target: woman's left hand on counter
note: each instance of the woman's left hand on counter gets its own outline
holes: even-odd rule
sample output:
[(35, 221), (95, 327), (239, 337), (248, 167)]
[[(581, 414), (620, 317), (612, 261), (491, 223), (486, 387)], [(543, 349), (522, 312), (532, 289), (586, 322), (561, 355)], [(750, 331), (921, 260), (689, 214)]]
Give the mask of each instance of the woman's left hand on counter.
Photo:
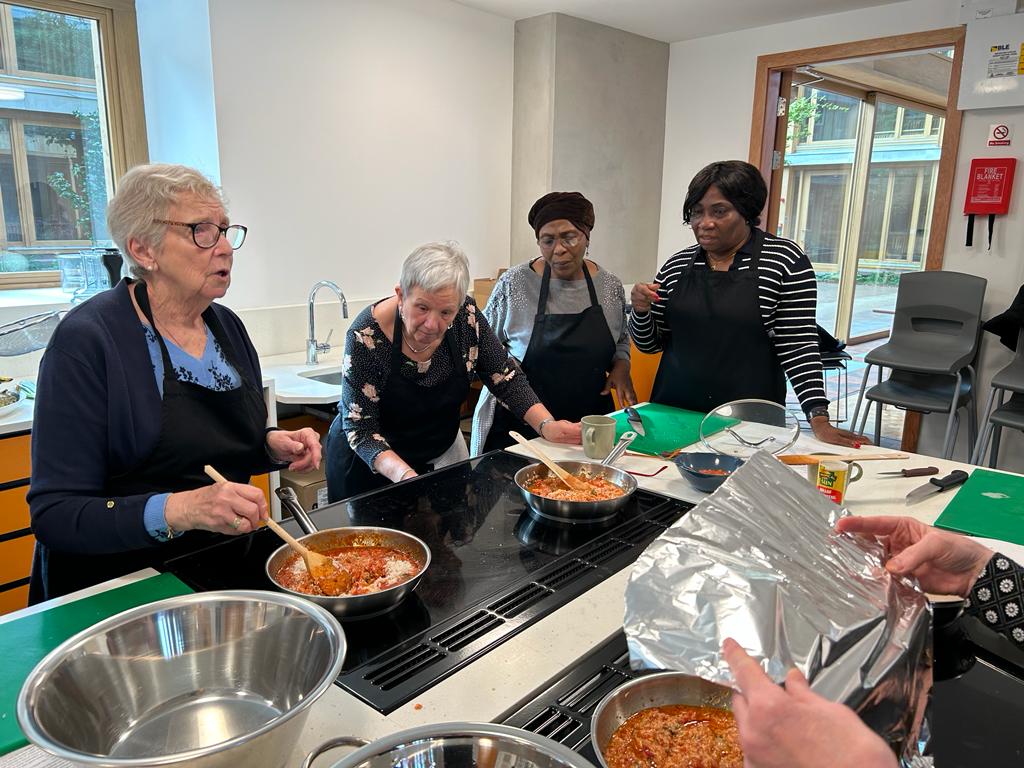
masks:
[(602, 391), (601, 395), (607, 395), (614, 389), (617, 395), (620, 407), (636, 405), (638, 401), (634, 389), (630, 373), (630, 364), (628, 360), (617, 359), (607, 378), (605, 387)]
[(722, 647), (723, 654), (732, 671), (739, 690), (734, 693), (732, 705), (747, 768), (809, 768), (826, 765), (836, 768), (897, 768), (896, 758), (886, 743), (863, 722), (853, 710), (842, 704), (830, 701), (811, 690), (805, 677), (797, 669), (789, 670), (784, 687), (775, 684), (755, 661), (733, 639), (726, 639)]
[(312, 429), (308, 427), (293, 431), (275, 430), (268, 433), (266, 439), (268, 451), (273, 459), (280, 463), (289, 463), (288, 469), (297, 472), (306, 472), (319, 467), (321, 459), (321, 448), (319, 435)]
[(822, 442), (854, 448), (859, 448), (863, 445), (870, 445), (871, 441), (863, 435), (835, 427), (829, 420), (827, 416), (816, 416), (810, 420), (811, 427), (816, 438)]

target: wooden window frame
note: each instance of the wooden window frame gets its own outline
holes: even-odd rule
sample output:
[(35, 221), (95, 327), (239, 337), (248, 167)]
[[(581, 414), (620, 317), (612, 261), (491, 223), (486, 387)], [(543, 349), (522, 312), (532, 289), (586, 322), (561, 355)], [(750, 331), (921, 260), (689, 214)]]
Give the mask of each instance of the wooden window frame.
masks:
[[(105, 88), (98, 90), (99, 107), (106, 115), (113, 186), (130, 167), (148, 161), (148, 145), (146, 132), (135, 0), (5, 0), (8, 4), (89, 18), (97, 23), (100, 41), (100, 58)], [(27, 288), (55, 287), (60, 285), (59, 271), (0, 273), (0, 290)], [(68, 88), (95, 88), (94, 82), (54, 75), (46, 75)], [(31, 80), (34, 73), (8, 70), (9, 75)], [(12, 53), (5, 44), (5, 55)]]
[[(901, 52), (949, 47), (954, 51), (950, 76), (945, 124), (941, 137), (940, 161), (936, 175), (931, 227), (924, 262), (924, 270), (942, 269), (946, 237), (952, 205), (952, 192), (960, 139), (962, 112), (955, 108), (964, 53), (965, 27), (959, 26), (923, 32), (883, 37), (759, 56), (756, 69), (751, 131), (748, 160), (761, 170), (774, 193), (781, 182), (782, 169), (772, 170), (777, 124), (766, 117), (777, 113), (776, 109), (768, 110), (768, 104), (775, 105), (783, 92), (784, 77), (797, 67), (853, 58), (867, 58)], [(920, 428), (920, 414), (910, 411), (905, 419), (902, 443), (903, 450), (916, 450)], [(773, 193), (762, 219), (772, 225), (772, 201), (778, 197)], [(774, 205), (776, 220), (778, 206)]]

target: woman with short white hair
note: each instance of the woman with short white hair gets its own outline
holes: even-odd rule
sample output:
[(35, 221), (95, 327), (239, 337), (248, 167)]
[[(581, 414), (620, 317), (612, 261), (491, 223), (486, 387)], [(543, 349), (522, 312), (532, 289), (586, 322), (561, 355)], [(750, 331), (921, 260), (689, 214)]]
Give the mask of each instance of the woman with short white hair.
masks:
[(468, 259), (456, 242), (435, 242), (418, 247), (406, 258), (394, 295), (374, 303), (355, 318), (347, 336), (343, 366), (342, 396), (337, 417), (330, 428), (326, 448), (329, 501), (333, 502), (388, 485), (468, 458), (468, 450), (459, 428), (461, 406), (467, 397), (471, 377), (476, 374), (498, 399), (549, 441), (579, 444), (580, 425), (554, 419), (530, 387), (522, 371), (500, 343), (467, 292), (470, 281)]
[[(230, 222), (220, 191), (198, 171), (179, 165), (154, 164), (135, 167), (122, 178), (108, 208), (108, 225), (133, 276), (71, 310), (55, 331), (40, 365), (32, 438), (32, 478), (28, 498), (36, 546), (30, 590), (32, 603), (55, 597), (146, 567), (155, 567), (208, 543), (215, 534), (240, 534), (255, 530), (268, 512), (263, 492), (248, 484), (250, 475), (285, 466), (304, 472), (320, 464), (320, 446), (314, 430), (269, 431), (258, 356), (238, 316), (214, 301), (224, 296), (230, 284), (234, 251), (243, 244), (247, 228)], [(203, 472), (209, 463), (230, 481), (214, 485)]]

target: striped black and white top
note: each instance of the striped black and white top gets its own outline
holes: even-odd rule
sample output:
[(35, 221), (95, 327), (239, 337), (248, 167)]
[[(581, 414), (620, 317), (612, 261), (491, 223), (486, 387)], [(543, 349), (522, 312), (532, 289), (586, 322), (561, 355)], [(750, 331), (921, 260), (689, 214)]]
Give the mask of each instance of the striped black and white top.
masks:
[[(740, 270), (752, 269), (755, 243), (762, 235), (763, 241), (758, 267), (758, 291), (761, 315), (766, 331), (773, 342), (781, 364), (805, 412), (815, 407), (829, 405), (825, 394), (816, 323), (816, 279), (809, 260), (795, 242), (758, 231), (736, 255), (732, 268)], [(660, 352), (667, 345), (671, 332), (667, 315), (668, 301), (683, 271), (690, 267), (708, 269), (702, 248), (696, 244), (677, 253), (667, 260), (658, 271), (654, 281), (659, 284), (658, 299), (647, 314), (631, 310), (628, 321), (631, 336), (638, 350), (648, 353)]]

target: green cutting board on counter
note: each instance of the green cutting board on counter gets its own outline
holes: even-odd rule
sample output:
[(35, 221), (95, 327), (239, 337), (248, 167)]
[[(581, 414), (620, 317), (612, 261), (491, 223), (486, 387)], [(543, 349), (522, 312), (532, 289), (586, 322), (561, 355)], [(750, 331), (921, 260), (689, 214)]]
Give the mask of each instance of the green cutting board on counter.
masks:
[(16, 701), (23, 683), (37, 663), (53, 649), (78, 632), (127, 609), (170, 597), (187, 594), (193, 591), (173, 575), (165, 573), (0, 624), (0, 754), (5, 754), (28, 744), (17, 723), (16, 714)]
[[(647, 432), (645, 436), (639, 436), (630, 444), (630, 450), (653, 455), (657, 455), (664, 451), (671, 451), (700, 441), (700, 426), (706, 414), (653, 403), (636, 406)], [(739, 423), (737, 419), (716, 416), (709, 422), (710, 434), (716, 433), (729, 426)], [(612, 415), (616, 422), (616, 440), (625, 432), (634, 429), (629, 425), (625, 412), (619, 412)]]
[(935, 526), (976, 536), (1003, 540), (1024, 545), (1024, 477), (977, 468), (959, 489), (935, 522)]

